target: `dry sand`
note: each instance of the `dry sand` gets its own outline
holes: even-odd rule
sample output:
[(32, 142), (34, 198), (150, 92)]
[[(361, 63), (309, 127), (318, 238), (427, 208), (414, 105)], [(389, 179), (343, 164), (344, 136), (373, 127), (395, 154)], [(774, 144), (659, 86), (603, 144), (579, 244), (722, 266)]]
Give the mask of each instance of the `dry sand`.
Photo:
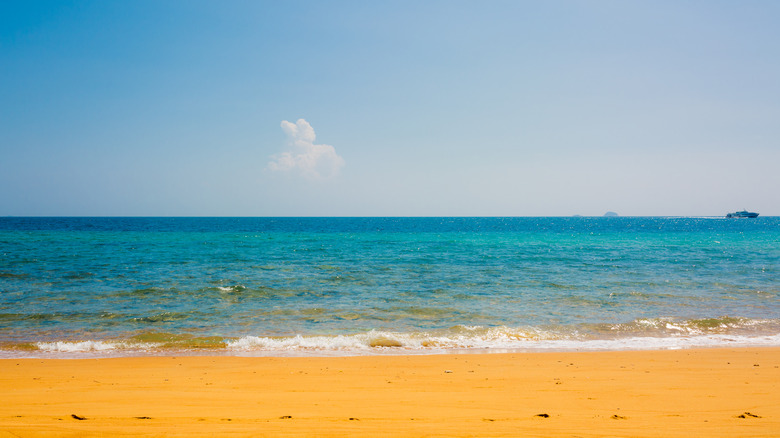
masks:
[(627, 352), (481, 354), (315, 358), (162, 357), (68, 360), (0, 359), (0, 436), (206, 436), (578, 436), (582, 437), (637, 436), (780, 436), (780, 347)]

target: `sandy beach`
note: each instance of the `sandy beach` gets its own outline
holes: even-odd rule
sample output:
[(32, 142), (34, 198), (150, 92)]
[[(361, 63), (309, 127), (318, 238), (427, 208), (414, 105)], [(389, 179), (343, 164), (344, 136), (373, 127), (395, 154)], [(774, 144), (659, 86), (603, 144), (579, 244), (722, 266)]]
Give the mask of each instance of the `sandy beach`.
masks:
[(96, 436), (100, 435), (191, 436), (596, 436), (777, 436), (780, 432), (780, 348), (740, 348), (634, 352), (530, 353), (342, 357), (322, 358), (156, 357), (93, 359), (0, 359), (0, 389), (4, 398), (0, 411), (0, 436)]

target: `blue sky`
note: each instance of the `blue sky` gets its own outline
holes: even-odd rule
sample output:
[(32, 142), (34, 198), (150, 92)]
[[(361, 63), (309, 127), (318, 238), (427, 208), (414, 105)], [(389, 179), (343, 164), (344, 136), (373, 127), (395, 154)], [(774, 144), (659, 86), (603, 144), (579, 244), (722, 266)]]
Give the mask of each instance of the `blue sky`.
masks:
[(780, 216), (780, 1), (385, 1), (19, 1), (0, 1), (0, 215), (305, 216), (535, 216), (600, 215), (609, 210), (625, 215), (718, 215), (744, 208)]

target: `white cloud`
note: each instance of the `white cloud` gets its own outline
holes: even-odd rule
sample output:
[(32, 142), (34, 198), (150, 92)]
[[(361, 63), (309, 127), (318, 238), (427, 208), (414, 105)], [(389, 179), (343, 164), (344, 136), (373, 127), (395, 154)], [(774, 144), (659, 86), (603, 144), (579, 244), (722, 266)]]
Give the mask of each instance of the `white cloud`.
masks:
[(316, 136), (314, 130), (306, 120), (299, 118), (295, 124), (285, 120), (280, 125), (289, 138), (288, 150), (272, 156), (268, 166), (271, 171), (282, 172), (295, 172), (307, 177), (315, 179), (328, 178), (338, 175), (345, 162), (337, 153), (333, 146), (322, 144), (314, 144)]

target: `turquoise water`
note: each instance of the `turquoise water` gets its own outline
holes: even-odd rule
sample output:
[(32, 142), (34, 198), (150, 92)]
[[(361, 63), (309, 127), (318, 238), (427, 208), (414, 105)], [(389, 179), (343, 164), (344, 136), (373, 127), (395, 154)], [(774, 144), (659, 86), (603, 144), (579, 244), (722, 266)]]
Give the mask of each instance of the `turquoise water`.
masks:
[(780, 218), (736, 219), (709, 218), (0, 218), (0, 351), (1, 355), (144, 354), (189, 351), (231, 354), (352, 354), (465, 350), (616, 349), (730, 345), (780, 345)]

